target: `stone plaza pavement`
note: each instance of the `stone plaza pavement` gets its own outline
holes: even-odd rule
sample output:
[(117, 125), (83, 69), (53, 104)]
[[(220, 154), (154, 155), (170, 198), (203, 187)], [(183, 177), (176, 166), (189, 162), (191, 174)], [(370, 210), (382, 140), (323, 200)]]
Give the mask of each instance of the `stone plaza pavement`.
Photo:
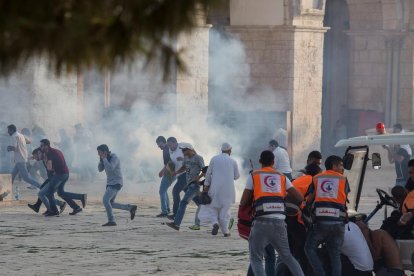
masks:
[[(30, 210), (24, 202), (0, 205), (0, 241), (2, 254), (0, 260), (0, 275), (163, 275), (244, 275), (248, 264), (248, 243), (237, 236), (237, 232), (233, 229), (231, 238), (224, 238), (220, 232), (217, 236), (211, 236), (209, 226), (196, 231), (188, 229), (194, 219), (195, 207), (190, 206), (184, 220), (181, 231), (177, 232), (162, 224), (168, 219), (154, 218), (159, 213), (157, 201), (152, 202), (144, 201), (137, 202), (139, 207), (135, 219), (131, 222), (127, 211), (115, 210), (118, 226), (114, 227), (100, 227), (106, 220), (106, 214), (101, 203), (93, 202), (80, 213), (75, 216), (68, 215), (70, 207), (59, 217), (45, 217)], [(127, 202), (121, 196), (119, 202)]]
[[(204, 227), (199, 231), (193, 231), (187, 228), (193, 223), (195, 209), (194, 204), (190, 204), (182, 225), (181, 232), (177, 232), (162, 224), (168, 220), (154, 217), (159, 213), (158, 184), (154, 184), (150, 190), (133, 197), (128, 191), (128, 187), (120, 193), (117, 201), (124, 203), (130, 202), (138, 205), (137, 217), (132, 221), (129, 220), (129, 213), (121, 210), (115, 210), (118, 226), (114, 227), (100, 227), (106, 220), (106, 214), (100, 201), (103, 191), (95, 194), (79, 183), (68, 183), (66, 189), (70, 191), (88, 190), (89, 203), (84, 211), (74, 216), (69, 216), (69, 206), (60, 217), (45, 217), (35, 213), (26, 206), (27, 201), (33, 203), (36, 197), (34, 191), (26, 189), (27, 185), (20, 183), (24, 200), (18, 202), (0, 203), (0, 244), (1, 248), (0, 275), (169, 275), (245, 275), (248, 264), (248, 243), (239, 237), (235, 225), (229, 238), (224, 238), (220, 232), (217, 236), (211, 236), (209, 227)], [(360, 207), (361, 211), (369, 211), (374, 208), (377, 200), (375, 188), (380, 187), (387, 189), (389, 183), (393, 181), (394, 175), (391, 169), (380, 171), (368, 170)], [(383, 212), (379, 212), (370, 225), (377, 229), (381, 221)], [(234, 205), (233, 216), (237, 214)]]

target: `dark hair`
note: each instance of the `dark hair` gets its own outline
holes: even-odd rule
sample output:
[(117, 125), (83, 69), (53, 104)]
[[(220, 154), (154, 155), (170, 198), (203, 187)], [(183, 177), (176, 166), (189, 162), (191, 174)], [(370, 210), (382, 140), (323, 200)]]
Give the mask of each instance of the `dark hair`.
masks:
[(414, 159), (410, 159), (412, 160), (409, 160), (408, 165), (408, 167), (414, 167)]
[(322, 155), (321, 152), (317, 151), (311, 151), (308, 155), (308, 160), (313, 158), (316, 159), (322, 159)]
[(314, 176), (322, 172), (322, 170), (317, 164), (313, 163), (310, 164), (305, 167), (306, 174), (309, 175)]
[(269, 145), (277, 147), (279, 146), (278, 142), (275, 140), (273, 139), (269, 141)]
[(396, 128), (402, 130), (403, 128), (402, 129), (402, 124), (398, 123), (397, 123), (393, 125), (393, 128)]
[(332, 155), (328, 157), (325, 162), (325, 168), (328, 170), (330, 170), (335, 166), (339, 165), (343, 161), (341, 157), (334, 155)]
[(275, 156), (274, 156), (273, 152), (269, 151), (270, 150), (266, 150), (261, 153), (259, 162), (264, 166), (271, 166), (274, 161)]
[(17, 129), (15, 125), (11, 124), (12, 125), (8, 125), (7, 128), (12, 131), (15, 132), (17, 131)]
[(167, 142), (170, 142), (177, 143), (177, 139), (174, 137), (169, 137), (167, 140)]
[(394, 186), (391, 191), (392, 196), (396, 199), (403, 200), (405, 197), (407, 193), (407, 190), (402, 186)]
[(32, 155), (34, 155), (38, 153), (39, 152), (41, 152), (41, 150), (39, 146), (38, 148), (36, 148), (32, 151)]
[(47, 139), (43, 139), (39, 142), (42, 143), (47, 146), (50, 146), (50, 141)]
[(105, 152), (109, 153), (110, 151), (109, 152), (109, 148), (106, 144), (102, 144), (98, 146), (97, 149), (99, 151)]
[(166, 143), (166, 140), (164, 136), (158, 136), (156, 139), (156, 143), (157, 143), (161, 142)]

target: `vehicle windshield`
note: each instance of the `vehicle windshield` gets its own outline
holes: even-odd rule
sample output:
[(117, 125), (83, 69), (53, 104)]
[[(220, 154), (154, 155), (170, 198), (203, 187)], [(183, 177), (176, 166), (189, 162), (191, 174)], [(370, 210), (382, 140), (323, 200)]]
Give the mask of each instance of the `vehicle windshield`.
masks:
[(347, 153), (354, 155), (352, 166), (350, 170), (344, 170), (344, 174), (347, 178), (349, 183), (351, 192), (348, 195), (348, 199), (349, 203), (347, 204), (348, 208), (348, 213), (353, 214), (357, 212), (361, 192), (362, 188), (362, 184), (364, 168), (366, 166), (366, 162), (364, 161), (367, 157), (368, 153), (368, 148), (362, 148), (354, 149), (350, 148)]

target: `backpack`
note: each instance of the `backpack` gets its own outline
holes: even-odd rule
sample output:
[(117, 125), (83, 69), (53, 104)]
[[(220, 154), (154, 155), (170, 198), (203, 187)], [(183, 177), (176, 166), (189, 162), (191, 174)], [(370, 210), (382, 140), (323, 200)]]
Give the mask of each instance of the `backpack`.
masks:
[(252, 204), (247, 206), (239, 206), (238, 215), (238, 221), (237, 225), (239, 234), (240, 237), (246, 240), (248, 240), (248, 236), (249, 237), (253, 219), (252, 213), (253, 215), (253, 208)]

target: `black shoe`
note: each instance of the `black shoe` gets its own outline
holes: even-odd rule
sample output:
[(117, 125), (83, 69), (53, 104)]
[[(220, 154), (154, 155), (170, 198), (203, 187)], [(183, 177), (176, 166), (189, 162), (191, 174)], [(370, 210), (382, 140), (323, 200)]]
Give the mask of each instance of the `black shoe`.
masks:
[(232, 235), (229, 233), (225, 234), (224, 233), (224, 237), (230, 237)]
[(59, 216), (59, 213), (50, 212), (48, 211), (45, 215), (45, 217), (58, 216)]
[(58, 213), (62, 214), (65, 209), (67, 205), (66, 201), (65, 203), (64, 201), (63, 203), (60, 207), (60, 212)]
[(39, 211), (39, 207), (38, 209), (35, 205), (29, 204), (28, 203), (28, 207), (32, 209), (34, 212), (38, 213)]
[(167, 218), (170, 220), (174, 221), (175, 217), (175, 214), (171, 214), (173, 215), (167, 215)]
[(85, 208), (87, 203), (87, 194), (83, 194), (81, 198), (82, 207)]
[(130, 212), (130, 219), (133, 220), (135, 216), (137, 208), (137, 207), (136, 205), (132, 205)]
[(118, 225), (114, 222), (108, 222), (102, 225), (103, 226), (105, 227), (106, 226), (114, 226)]
[(179, 231), (180, 227), (176, 225), (172, 222), (167, 222), (166, 225), (172, 228), (177, 231)]
[(49, 211), (47, 209), (46, 211), (42, 213), (42, 215), (46, 215)]
[(161, 213), (155, 216), (159, 218), (167, 217), (169, 215), (166, 213)]
[(214, 224), (213, 227), (212, 231), (211, 232), (212, 235), (217, 235), (218, 234), (219, 226), (218, 224)]
[(81, 209), (83, 208), (78, 207), (80, 208), (75, 209), (70, 213), (68, 214), (71, 215), (75, 215), (83, 210)]

